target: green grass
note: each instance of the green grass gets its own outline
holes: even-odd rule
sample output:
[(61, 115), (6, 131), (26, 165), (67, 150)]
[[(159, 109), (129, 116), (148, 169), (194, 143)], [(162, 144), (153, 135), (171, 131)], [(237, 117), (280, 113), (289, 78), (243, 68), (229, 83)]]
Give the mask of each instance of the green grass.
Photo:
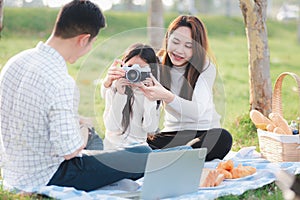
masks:
[[(227, 18), (223, 16), (200, 16), (207, 26), (211, 49), (215, 55), (218, 64), (217, 99), (217, 107), (222, 115), (223, 127), (227, 129), (233, 134), (234, 140), (233, 150), (238, 150), (243, 147), (248, 146), (258, 146), (256, 129), (249, 118), (249, 88), (247, 39), (242, 18)], [(95, 80), (103, 78), (109, 66), (114, 58), (120, 57), (128, 45), (135, 42), (148, 42), (146, 29), (147, 25), (147, 13), (105, 12), (108, 27), (102, 31), (92, 51), (81, 59), (75, 64), (69, 66), (69, 72), (76, 80), (81, 92), (80, 114), (94, 118), (96, 129), (103, 137), (104, 129), (102, 115), (104, 107), (104, 103), (99, 94), (99, 86), (94, 84)], [(25, 49), (34, 47), (40, 40), (45, 41), (50, 33), (58, 10), (25, 8), (21, 9), (5, 8), (4, 28), (0, 42), (0, 69), (11, 56)], [(297, 25), (293, 22), (282, 24), (275, 21), (267, 21), (269, 39), (270, 55), (270, 72), (273, 85), (276, 78), (281, 72), (290, 71), (300, 75), (299, 56), (300, 46), (297, 40)], [(295, 119), (299, 115), (299, 98), (295, 88), (296, 84), (291, 78), (287, 78), (283, 85), (283, 103), (284, 115), (288, 120)], [(240, 196), (227, 196), (219, 199), (283, 199), (280, 190), (273, 183), (260, 189), (249, 191)], [(40, 199), (40, 196), (17, 196), (0, 189), (0, 199)], [(178, 15), (173, 13), (167, 13), (165, 17), (165, 26)]]

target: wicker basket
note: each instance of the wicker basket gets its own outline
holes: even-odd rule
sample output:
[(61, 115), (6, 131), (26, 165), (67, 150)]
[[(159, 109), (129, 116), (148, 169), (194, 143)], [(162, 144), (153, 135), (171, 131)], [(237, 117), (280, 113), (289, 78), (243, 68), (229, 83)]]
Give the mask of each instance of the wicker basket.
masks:
[[(257, 129), (260, 151), (263, 157), (270, 161), (275, 162), (296, 162), (300, 161), (300, 135), (283, 135), (270, 132), (259, 129)], [(272, 99), (272, 112), (278, 113), (283, 117), (282, 110), (282, 105), (281, 94), (282, 82), (284, 78), (288, 75), (293, 77), (297, 83), (299, 95), (300, 95), (300, 78), (296, 74), (289, 72), (285, 72), (280, 74), (277, 79), (275, 83)]]

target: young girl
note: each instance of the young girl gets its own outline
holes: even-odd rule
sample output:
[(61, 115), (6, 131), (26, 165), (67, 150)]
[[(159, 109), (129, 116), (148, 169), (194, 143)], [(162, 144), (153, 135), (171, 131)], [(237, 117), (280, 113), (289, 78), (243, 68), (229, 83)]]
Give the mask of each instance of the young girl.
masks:
[(221, 127), (220, 120), (220, 116), (216, 111), (213, 99), (213, 87), (216, 76), (216, 68), (209, 56), (209, 47), (206, 29), (204, 23), (195, 16), (185, 16), (183, 15), (178, 17), (169, 25), (160, 54), (162, 57), (162, 61), (160, 77), (160, 83), (153, 77), (154, 85), (149, 87), (142, 86), (141, 88), (145, 96), (153, 100), (162, 100), (164, 104), (165, 115), (164, 128), (161, 133), (157, 134), (153, 137), (148, 139), (149, 146), (156, 149), (168, 148), (187, 144), (195, 148), (205, 147), (209, 150), (205, 160), (222, 159), (230, 151), (232, 144), (232, 137), (230, 133)]
[[(129, 81), (130, 77), (126, 78), (126, 68), (130, 70), (134, 64), (135, 68), (137, 65), (144, 71), (150, 71), (154, 77), (157, 77), (158, 67), (158, 60), (153, 49), (150, 46), (138, 43), (130, 46), (123, 57), (122, 61), (115, 61), (109, 70), (102, 87), (102, 95), (105, 99), (105, 109), (103, 117), (106, 130), (104, 141), (104, 149), (113, 149), (135, 144), (146, 144), (147, 134), (154, 133), (157, 131), (159, 123), (159, 101), (154, 101), (147, 99), (137, 86), (142, 84), (146, 87), (153, 85), (152, 79), (148, 77), (144, 80), (136, 83)], [(124, 67), (117, 67), (117, 64), (120, 64)]]

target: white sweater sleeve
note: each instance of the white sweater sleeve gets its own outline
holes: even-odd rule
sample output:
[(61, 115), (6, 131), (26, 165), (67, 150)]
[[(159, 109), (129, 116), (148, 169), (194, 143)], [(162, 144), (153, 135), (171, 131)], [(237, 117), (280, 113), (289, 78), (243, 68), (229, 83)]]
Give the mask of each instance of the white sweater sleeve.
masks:
[(127, 95), (123, 95), (115, 91), (111, 88), (112, 89), (107, 89), (105, 93), (105, 110), (103, 116), (104, 120), (104, 124), (107, 130), (113, 131), (117, 131), (122, 130), (122, 124), (121, 126), (122, 118), (122, 112), (124, 107), (126, 103)]
[(100, 93), (101, 97), (105, 99), (106, 97), (106, 92), (110, 90), (111, 88), (112, 87), (107, 88), (102, 84), (101, 83)]
[(192, 119), (197, 121), (202, 118), (204, 114), (205, 114), (207, 109), (209, 109), (213, 106), (213, 86), (216, 75), (216, 71), (215, 66), (211, 65), (198, 77), (193, 94), (192, 101), (184, 99), (176, 95), (173, 101), (171, 102), (167, 105), (168, 109), (170, 109), (174, 112), (184, 117)]
[(159, 108), (155, 108), (157, 107), (157, 102), (155, 101), (151, 101), (147, 98), (145, 96), (144, 101), (144, 107), (143, 122), (142, 127), (143, 125), (143, 130), (148, 133), (153, 133), (157, 131), (159, 125), (160, 111), (160, 106)]

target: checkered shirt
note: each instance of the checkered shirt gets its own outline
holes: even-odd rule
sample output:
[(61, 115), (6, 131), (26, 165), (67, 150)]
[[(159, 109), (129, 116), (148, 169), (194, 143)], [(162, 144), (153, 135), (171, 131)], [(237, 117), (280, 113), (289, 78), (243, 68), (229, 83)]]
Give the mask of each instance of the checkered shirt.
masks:
[(1, 71), (0, 78), (0, 115), (1, 119), (0, 128), (1, 134), (0, 147), (4, 183), (16, 188), (21, 189), (26, 186), (37, 186), (46, 185), (59, 167), (60, 163), (64, 160), (63, 156), (72, 153), (79, 148), (83, 143), (79, 130), (78, 117), (79, 92), (74, 80), (68, 73), (65, 61), (61, 55), (54, 49), (44, 43), (40, 42), (35, 48), (24, 51), (10, 59)]

